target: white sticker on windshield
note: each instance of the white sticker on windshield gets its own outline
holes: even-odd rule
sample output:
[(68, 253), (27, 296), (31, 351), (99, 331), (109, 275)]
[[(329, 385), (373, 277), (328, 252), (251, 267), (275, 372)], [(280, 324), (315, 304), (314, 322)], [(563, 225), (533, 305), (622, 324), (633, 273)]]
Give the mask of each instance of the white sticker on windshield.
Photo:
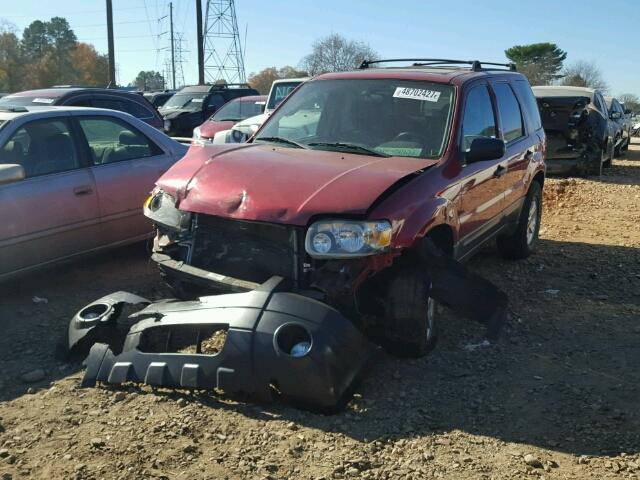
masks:
[(55, 99), (53, 98), (34, 98), (32, 102), (33, 103), (51, 104), (54, 103)]
[(190, 102), (195, 103), (203, 103), (204, 99), (202, 98), (194, 98), (190, 100), (192, 101)]
[(402, 98), (433, 102), (437, 102), (440, 96), (441, 92), (424, 89), (404, 87), (397, 87), (392, 97), (398, 98)]

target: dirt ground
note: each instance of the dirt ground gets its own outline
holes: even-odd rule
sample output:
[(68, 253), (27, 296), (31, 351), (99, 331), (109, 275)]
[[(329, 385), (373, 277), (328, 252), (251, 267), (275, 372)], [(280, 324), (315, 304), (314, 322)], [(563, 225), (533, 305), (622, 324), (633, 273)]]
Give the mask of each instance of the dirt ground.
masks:
[[(82, 366), (54, 360), (54, 347), (72, 315), (85, 304), (114, 290), (128, 290), (154, 299), (167, 295), (144, 246), (138, 245), (34, 275), (0, 289), (0, 479), (147, 479), (324, 479), (341, 478), (390, 479), (444, 478), (451, 479), (565, 479), (640, 478), (640, 145), (636, 145), (599, 179), (548, 179), (545, 187), (543, 224), (538, 252), (526, 261), (512, 262), (500, 259), (492, 246), (470, 261), (470, 267), (498, 284), (509, 295), (511, 317), (499, 342), (482, 346), (483, 328), (444, 312), (442, 336), (435, 352), (419, 361), (383, 356), (373, 368), (344, 412), (331, 416), (308, 413), (283, 405), (255, 405), (205, 392), (152, 391), (146, 387), (78, 389)], [(49, 302), (37, 304), (36, 296)]]

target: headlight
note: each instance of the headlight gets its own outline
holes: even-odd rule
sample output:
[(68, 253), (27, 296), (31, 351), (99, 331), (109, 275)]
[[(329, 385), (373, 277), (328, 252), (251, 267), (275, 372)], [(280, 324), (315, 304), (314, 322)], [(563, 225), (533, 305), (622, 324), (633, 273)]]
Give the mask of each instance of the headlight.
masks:
[(164, 120), (163, 125), (165, 132), (169, 132), (171, 128), (171, 121), (169, 120)]
[(144, 215), (156, 223), (171, 229), (179, 231), (188, 229), (190, 221), (190, 214), (177, 209), (175, 205), (175, 199), (170, 195), (160, 190), (154, 190), (145, 202), (143, 210)]
[(391, 224), (387, 221), (359, 221), (337, 220), (324, 220), (314, 223), (307, 232), (305, 243), (306, 250), (312, 257), (321, 258), (356, 257), (370, 255), (381, 252), (391, 244)]

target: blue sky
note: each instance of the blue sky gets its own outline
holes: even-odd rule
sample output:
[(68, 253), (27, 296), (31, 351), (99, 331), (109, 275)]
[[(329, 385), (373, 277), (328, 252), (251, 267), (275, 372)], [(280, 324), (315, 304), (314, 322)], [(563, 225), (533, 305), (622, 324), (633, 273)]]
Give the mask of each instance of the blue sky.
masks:
[[(459, 1), (406, 0), (395, 2), (384, 0), (235, 0), (239, 26), (243, 37), (246, 29), (245, 62), (247, 74), (272, 66), (297, 65), (315, 39), (331, 33), (340, 33), (352, 39), (366, 42), (384, 57), (445, 57), (494, 61), (504, 60), (504, 50), (513, 45), (546, 41), (555, 42), (568, 53), (567, 62), (586, 60), (596, 62), (614, 94), (630, 92), (640, 94), (639, 36), (640, 10), (637, 0), (584, 0), (580, 1), (556, 0), (517, 1), (511, 0)], [(114, 9), (116, 60), (119, 82), (125, 84), (131, 81), (141, 69), (163, 70), (167, 47), (166, 20), (157, 20), (168, 13), (168, 2), (155, 0), (113, 0)], [(62, 0), (46, 2), (39, 0), (2, 1), (0, 17), (14, 23), (20, 32), (34, 19), (46, 19), (56, 15), (66, 17), (80, 40), (93, 43), (100, 52), (106, 52), (105, 0)], [(197, 80), (194, 0), (173, 0), (175, 30), (183, 33), (184, 60), (183, 71), (187, 84)]]

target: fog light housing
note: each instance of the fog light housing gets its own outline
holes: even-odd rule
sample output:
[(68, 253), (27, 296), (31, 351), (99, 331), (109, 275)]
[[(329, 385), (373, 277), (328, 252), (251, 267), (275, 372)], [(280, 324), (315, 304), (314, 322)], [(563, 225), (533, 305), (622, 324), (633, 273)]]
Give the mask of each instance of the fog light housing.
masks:
[(274, 347), (277, 352), (291, 357), (298, 358), (304, 357), (311, 351), (313, 344), (313, 340), (311, 334), (306, 328), (299, 324), (291, 323), (287, 323), (279, 327), (274, 334)]

